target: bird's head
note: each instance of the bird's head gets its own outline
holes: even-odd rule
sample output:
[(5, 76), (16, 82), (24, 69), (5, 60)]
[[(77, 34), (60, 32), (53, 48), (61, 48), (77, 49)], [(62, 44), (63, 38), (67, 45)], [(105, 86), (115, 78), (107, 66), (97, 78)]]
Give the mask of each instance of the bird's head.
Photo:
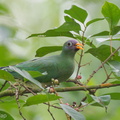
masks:
[(74, 56), (76, 52), (80, 49), (84, 50), (83, 49), (83, 45), (77, 41), (75, 40), (70, 40), (66, 42), (65, 42), (63, 47), (62, 54), (73, 56)]

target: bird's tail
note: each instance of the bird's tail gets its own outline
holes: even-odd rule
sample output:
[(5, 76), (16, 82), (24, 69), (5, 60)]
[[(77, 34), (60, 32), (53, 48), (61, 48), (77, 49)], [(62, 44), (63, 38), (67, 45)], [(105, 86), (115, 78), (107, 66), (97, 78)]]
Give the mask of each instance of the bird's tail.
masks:
[(4, 67), (0, 67), (0, 69), (6, 68)]

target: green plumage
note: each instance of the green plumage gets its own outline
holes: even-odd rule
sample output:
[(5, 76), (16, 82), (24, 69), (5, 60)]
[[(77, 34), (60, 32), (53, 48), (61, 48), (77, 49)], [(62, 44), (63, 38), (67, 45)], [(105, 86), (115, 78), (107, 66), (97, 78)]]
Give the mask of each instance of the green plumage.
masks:
[[(74, 71), (74, 57), (75, 53), (79, 50), (78, 46), (75, 44), (79, 43), (75, 40), (70, 40), (68, 41), (64, 44), (63, 49), (60, 55), (56, 55), (47, 57), (38, 58), (28, 61), (15, 65), (15, 67), (16, 67), (22, 70), (31, 71), (38, 71), (42, 73), (46, 73), (46, 75), (41, 76), (34, 78), (37, 80), (43, 83), (50, 83), (52, 78), (54, 79), (58, 79), (59, 81), (60, 82), (65, 81), (71, 76)], [(18, 79), (22, 79), (22, 76), (15, 72), (9, 69), (9, 67), (5, 67), (1, 69), (6, 70), (11, 73), (14, 77)]]

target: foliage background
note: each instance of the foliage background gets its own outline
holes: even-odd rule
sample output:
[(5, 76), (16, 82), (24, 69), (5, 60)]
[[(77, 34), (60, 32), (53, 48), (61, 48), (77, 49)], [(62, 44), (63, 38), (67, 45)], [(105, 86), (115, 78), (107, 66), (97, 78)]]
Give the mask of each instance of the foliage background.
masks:
[[(60, 26), (63, 22), (64, 16), (64, 10), (70, 8), (73, 4), (78, 5), (83, 8), (87, 10), (89, 15), (89, 19), (98, 17), (102, 17), (101, 10), (102, 5), (104, 4), (105, 0), (65, 0), (10, 0), (1, 0), (0, 3), (0, 66), (4, 66), (11, 65), (27, 60), (34, 58), (36, 50), (40, 47), (44, 46), (55, 45), (61, 45), (70, 38), (59, 37), (51, 38), (34, 38), (26, 39), (30, 34), (35, 33), (42, 33), (48, 29)], [(84, 109), (83, 113), (87, 120), (95, 120), (96, 118), (99, 120), (118, 120), (120, 111), (120, 105), (119, 107), (120, 101), (112, 101), (108, 107), (108, 112), (106, 113), (104, 109), (99, 107), (94, 107), (90, 106)], [(47, 111), (47, 106), (41, 104), (41, 105), (26, 107), (22, 108), (22, 111), (25, 117), (30, 120), (48, 120), (46, 119), (53, 120)], [(93, 70), (97, 68), (100, 63), (101, 62), (97, 60), (92, 56), (88, 54), (83, 57), (83, 63), (87, 63), (88, 59), (93, 62), (87, 67), (81, 69), (82, 81), (84, 81), (88, 76), (90, 72), (91, 74)], [(0, 108), (11, 114), (15, 119), (22, 120), (18, 112), (17, 105), (13, 102), (14, 98), (10, 97), (6, 99), (12, 100), (6, 104), (0, 104)], [(73, 101), (79, 103), (80, 99), (84, 96), (84, 92), (78, 92), (77, 91), (75, 95), (73, 91), (68, 93), (60, 93), (64, 98), (63, 102), (72, 104)], [(108, 25), (106, 21), (99, 22), (95, 23), (87, 30), (86, 36), (88, 36), (99, 32), (103, 30), (108, 30)], [(105, 74), (100, 69), (99, 74), (95, 75), (91, 83), (92, 84), (98, 84), (105, 78)], [(54, 114), (55, 118), (58, 120), (65, 119), (65, 115), (62, 111), (57, 109), (51, 108), (51, 110)], [(108, 88), (100, 90), (96, 93), (99, 95), (106, 93), (112, 92), (119, 91), (120, 87), (116, 87), (114, 88)], [(120, 7), (120, 0), (107, 0), (113, 3)], [(113, 46), (119, 46), (119, 43), (115, 42), (114, 41)], [(96, 40), (95, 43), (96, 45), (100, 45)], [(88, 50), (87, 46), (85, 49)], [(58, 54), (56, 53), (50, 53), (53, 54)], [(78, 96), (80, 97), (78, 100)], [(108, 42), (105, 43), (108, 44)], [(76, 58), (77, 60), (77, 55)]]

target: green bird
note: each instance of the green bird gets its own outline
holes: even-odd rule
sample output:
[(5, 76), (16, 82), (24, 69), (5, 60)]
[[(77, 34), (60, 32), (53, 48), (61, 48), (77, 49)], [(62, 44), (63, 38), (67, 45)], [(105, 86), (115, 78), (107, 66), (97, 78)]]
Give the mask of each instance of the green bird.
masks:
[[(79, 43), (75, 40), (70, 40), (66, 42), (65, 42), (63, 46), (63, 48), (61, 54), (52, 56), (45, 57), (41, 57), (31, 60), (23, 62), (19, 64), (15, 65), (13, 65), (21, 70), (30, 71), (39, 71), (41, 73), (45, 73), (45, 75), (40, 76), (33, 78), (35, 79), (42, 83), (50, 84), (52, 79), (56, 79), (60, 82), (65, 81), (71, 76), (74, 71), (75, 66), (74, 63), (74, 57), (76, 53), (79, 49), (83, 49), (83, 45)], [(2, 70), (5, 70), (9, 72), (13, 75), (15, 79), (23, 79), (23, 77), (19, 74), (13, 70), (10, 69), (9, 66), (7, 67), (1, 67)]]

